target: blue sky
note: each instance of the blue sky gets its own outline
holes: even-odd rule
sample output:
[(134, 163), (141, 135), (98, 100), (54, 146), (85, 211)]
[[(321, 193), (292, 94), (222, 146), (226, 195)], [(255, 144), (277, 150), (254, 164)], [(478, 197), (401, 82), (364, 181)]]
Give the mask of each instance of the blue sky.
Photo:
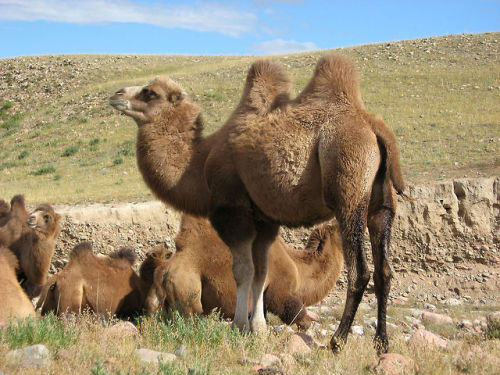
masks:
[(89, 53), (106, 54), (122, 53), (133, 54), (268, 55), (399, 40), (451, 34), (500, 31), (500, 0), (411, 1), (407, 0), (337, 1), (276, 0), (220, 1), (108, 0), (0, 0), (0, 31), (2, 38), (0, 57), (27, 55)]

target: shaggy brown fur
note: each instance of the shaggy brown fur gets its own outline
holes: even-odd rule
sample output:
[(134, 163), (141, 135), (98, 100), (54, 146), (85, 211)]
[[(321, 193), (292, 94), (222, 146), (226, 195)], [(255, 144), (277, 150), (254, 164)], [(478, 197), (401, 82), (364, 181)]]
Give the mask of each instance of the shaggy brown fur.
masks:
[(10, 250), (17, 256), (20, 265), (21, 277), (25, 277), (31, 286), (40, 286), (45, 283), (53, 253), (54, 253), (55, 241), (61, 230), (60, 222), (61, 220), (60, 215), (55, 212), (50, 204), (41, 204), (30, 214), (26, 221), (22, 223), (21, 234), (16, 240), (9, 245)]
[(141, 268), (141, 275), (143, 279), (136, 274), (132, 267), (136, 260), (136, 256), (131, 248), (123, 248), (108, 256), (101, 256), (93, 253), (91, 244), (87, 241), (75, 246), (71, 254), (69, 262), (63, 270), (51, 277), (43, 287), (37, 308), (41, 308), (42, 316), (53, 310), (56, 314), (73, 313), (79, 313), (85, 310), (89, 310), (95, 313), (110, 316), (115, 314), (120, 317), (129, 317), (139, 312), (143, 308), (145, 298), (150, 287), (154, 269), (163, 259), (168, 259), (167, 254), (172, 253), (161, 247), (156, 248), (148, 254)]
[[(163, 263), (154, 273), (154, 282), (146, 301), (146, 310), (150, 313), (155, 311), (165, 303), (165, 307), (179, 308), (185, 313), (209, 313), (216, 308), (226, 317), (233, 318), (236, 304), (236, 285), (232, 272), (232, 259), (230, 250), (222, 241), (206, 219), (183, 215), (180, 231), (176, 238), (177, 253), (170, 260)], [(270, 247), (269, 258), (269, 271), (265, 286), (265, 303), (267, 310), (277, 315), (287, 324), (297, 323), (302, 326), (308, 324), (308, 316), (304, 307), (318, 302), (325, 297), (338, 279), (343, 261), (342, 248), (338, 226), (334, 224), (314, 230), (310, 237), (306, 250), (295, 250), (288, 247), (279, 235)]]
[[(263, 296), (269, 247), (278, 233), (279, 225), (308, 226), (336, 217), (339, 222), (348, 277), (348, 292), (343, 316), (331, 343), (334, 350), (338, 350), (346, 338), (370, 276), (363, 247), (363, 234), (368, 224), (375, 267), (374, 279), (378, 306), (378, 323), (375, 339), (381, 351), (387, 350), (386, 307), (391, 275), (388, 257), (391, 228), (396, 206), (395, 190), (403, 194), (404, 187), (395, 136), (380, 118), (367, 112), (361, 99), (356, 69), (348, 58), (337, 55), (329, 55), (320, 59), (312, 79), (295, 100), (285, 100), (289, 93), (289, 81), (280, 65), (266, 61), (258, 61), (250, 69), (241, 100), (224, 126), (208, 137), (202, 137), (202, 122), (199, 107), (185, 99), (181, 88), (171, 80), (159, 78), (147, 86), (122, 89), (109, 99), (112, 106), (135, 119), (138, 125), (137, 148), (138, 166), (147, 184), (160, 199), (185, 212), (210, 218), (212, 224), (233, 255), (233, 272), (237, 286), (237, 300), (234, 324), (241, 329), (264, 329)], [(249, 322), (247, 313), (250, 290), (252, 294), (253, 313)]]
[(17, 259), (15, 255), (11, 251), (4, 247), (0, 247), (0, 322), (6, 322), (11, 318), (24, 318), (30, 316), (35, 316), (35, 311), (31, 302), (26, 294), (18, 283), (16, 275), (16, 271), (19, 267)]

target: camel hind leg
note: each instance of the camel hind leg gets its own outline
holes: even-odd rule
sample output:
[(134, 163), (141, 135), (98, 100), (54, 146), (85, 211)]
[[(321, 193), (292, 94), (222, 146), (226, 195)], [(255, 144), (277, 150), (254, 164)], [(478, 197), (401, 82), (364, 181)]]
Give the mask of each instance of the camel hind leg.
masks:
[(374, 264), (374, 276), (375, 292), (378, 304), (377, 323), (377, 327), (374, 340), (378, 352), (387, 352), (388, 348), (388, 340), (386, 330), (386, 320), (387, 300), (389, 295), (391, 282), (391, 269), (389, 263), (389, 246), (392, 226), (396, 205), (396, 200), (394, 191), (390, 182), (382, 176), (377, 176), (372, 193), (372, 198), (369, 205), (368, 224)]
[(339, 351), (345, 342), (360, 302), (370, 278), (370, 273), (367, 264), (365, 253), (363, 247), (363, 236), (365, 228), (367, 208), (367, 204), (360, 204), (351, 215), (340, 221), (344, 254), (345, 264), (348, 274), (347, 296), (342, 317), (338, 328), (331, 340), (331, 347), (334, 352)]
[(345, 148), (340, 144), (331, 145), (331, 140), (325, 139), (324, 143), (320, 143), (319, 156), (323, 180), (323, 191), (325, 202), (335, 215), (339, 223), (342, 239), (345, 265), (348, 275), (347, 295), (343, 314), (338, 328), (331, 340), (331, 347), (334, 352), (339, 351), (346, 340), (360, 302), (370, 278), (370, 274), (363, 245), (363, 241), (367, 220), (371, 191), (380, 163), (380, 153), (373, 134), (361, 131), (357, 134), (350, 134), (362, 147), (356, 147), (349, 143)]

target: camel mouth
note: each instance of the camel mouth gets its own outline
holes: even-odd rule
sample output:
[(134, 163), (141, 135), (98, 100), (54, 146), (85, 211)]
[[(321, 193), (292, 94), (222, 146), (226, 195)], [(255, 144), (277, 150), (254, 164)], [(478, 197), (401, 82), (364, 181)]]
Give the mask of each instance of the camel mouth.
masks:
[(29, 217), (26, 223), (31, 229), (36, 229), (37, 227), (36, 218), (34, 217)]
[(124, 111), (128, 109), (129, 107), (129, 101), (124, 99), (118, 99), (111, 97), (109, 100), (109, 104), (116, 109), (120, 111)]

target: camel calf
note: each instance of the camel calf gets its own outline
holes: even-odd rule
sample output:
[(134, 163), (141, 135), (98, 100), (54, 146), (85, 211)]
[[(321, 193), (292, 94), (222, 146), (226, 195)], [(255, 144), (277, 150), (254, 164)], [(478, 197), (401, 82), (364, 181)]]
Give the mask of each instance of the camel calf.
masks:
[[(180, 309), (185, 313), (208, 313), (214, 309), (219, 309), (223, 316), (233, 318), (236, 305), (236, 284), (232, 272), (232, 258), (230, 250), (219, 237), (207, 219), (193, 217), (185, 214), (182, 219), (181, 228), (176, 240), (177, 252), (172, 258), (158, 267), (154, 274), (154, 281), (146, 302), (147, 312), (153, 312), (163, 305)], [(338, 279), (343, 262), (343, 257), (339, 227), (335, 222), (313, 231), (305, 250), (297, 250), (289, 248), (281, 237), (277, 237), (270, 247), (269, 258), (269, 271), (265, 286), (265, 309), (277, 315), (287, 324), (296, 323), (303, 328), (311, 321), (305, 307), (316, 303), (325, 297)]]
[(6, 322), (11, 318), (25, 318), (29, 316), (35, 316), (35, 311), (31, 302), (26, 294), (18, 283), (16, 275), (16, 270), (19, 266), (16, 256), (8, 249), (0, 246), (0, 322)]
[(120, 317), (129, 317), (143, 310), (144, 301), (151, 284), (153, 272), (159, 262), (169, 258), (172, 252), (162, 247), (156, 248), (150, 252), (141, 266), (139, 277), (132, 267), (136, 260), (136, 256), (131, 248), (123, 248), (108, 256), (94, 254), (90, 242), (84, 242), (77, 245), (72, 251), (69, 262), (63, 270), (51, 277), (43, 287), (37, 308), (41, 308), (42, 316), (52, 311), (59, 315), (66, 313), (80, 313), (85, 310), (89, 310), (95, 313), (110, 316), (115, 314)]
[(30, 291), (29, 296), (32, 298), (39, 294), (37, 288), (45, 283), (54, 250), (55, 241), (61, 230), (61, 217), (54, 210), (50, 204), (39, 204), (30, 215), (26, 209), (23, 195), (17, 195), (12, 198), (9, 211), (7, 211), (8, 205), (4, 200), (0, 201), (1, 210), (0, 217), (0, 246), (8, 247), (16, 256), (19, 262), (18, 279), (23, 280), (23, 288)]

